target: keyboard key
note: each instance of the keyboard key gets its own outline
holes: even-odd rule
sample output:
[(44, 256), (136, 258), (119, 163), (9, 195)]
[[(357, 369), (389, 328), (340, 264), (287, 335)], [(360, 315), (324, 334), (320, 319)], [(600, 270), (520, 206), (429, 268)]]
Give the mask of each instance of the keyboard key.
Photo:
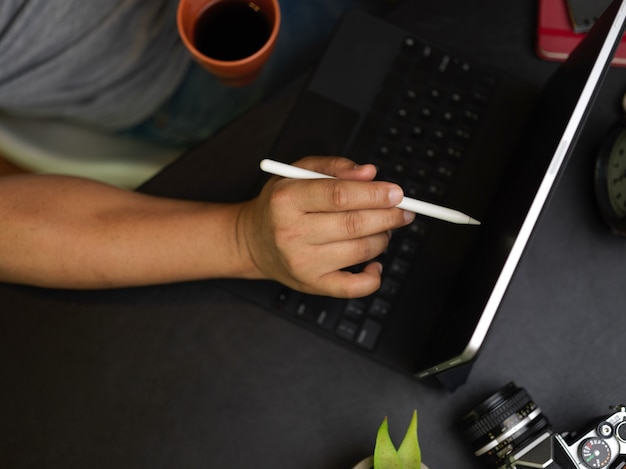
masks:
[(397, 108), (394, 114), (395, 118), (400, 121), (404, 121), (408, 119), (410, 115), (411, 114), (409, 109), (405, 107), (399, 107), (401, 108)]
[(435, 49), (429, 45), (424, 45), (422, 49), (422, 53), (420, 57), (419, 64), (419, 68), (432, 73), (437, 70), (442, 62), (444, 55), (441, 51)]
[(421, 49), (420, 44), (415, 38), (409, 36), (409, 37), (404, 38), (401, 49), (402, 53), (409, 55), (415, 55), (419, 53)]
[(314, 321), (316, 318), (316, 311), (308, 301), (307, 303), (307, 298), (305, 295), (298, 304), (296, 308), (293, 312), (299, 318), (308, 322)]
[(437, 182), (433, 182), (426, 188), (428, 196), (433, 199), (440, 200), (444, 198), (447, 192), (447, 185)]
[(423, 182), (427, 180), (430, 176), (432, 166), (424, 163), (418, 162), (412, 167), (411, 172), (411, 176), (413, 180)]
[(329, 331), (333, 329), (336, 323), (339, 316), (338, 312), (336, 310), (326, 309), (322, 309), (318, 314), (316, 321), (317, 325)]
[(465, 97), (461, 91), (452, 91), (449, 96), (450, 101), (454, 104), (458, 106), (462, 105), (465, 101)]
[(402, 145), (402, 148), (401, 148), (403, 156), (408, 157), (412, 157), (416, 154), (416, 150), (414, 145), (413, 145), (409, 143)]
[(465, 143), (471, 140), (472, 135), (470, 130), (465, 128), (457, 128), (454, 133), (454, 136), (457, 141)]
[(367, 319), (364, 323), (356, 341), (358, 345), (370, 351), (374, 349), (380, 335), (382, 328), (381, 324), (371, 319)]
[(422, 152), (421, 154), (424, 159), (428, 161), (433, 161), (438, 157), (439, 153), (438, 149), (434, 146), (430, 145), (426, 147), (425, 147)]
[(409, 238), (405, 238), (401, 240), (401, 241), (398, 247), (398, 254), (406, 258), (412, 258), (416, 254), (419, 244), (415, 239)]
[(417, 238), (422, 238), (426, 236), (430, 223), (427, 221), (422, 219), (416, 218), (407, 228), (408, 232), (413, 236)]
[(409, 88), (404, 92), (403, 97), (405, 101), (409, 103), (413, 103), (417, 102), (419, 95), (419, 93), (416, 88)]
[(436, 172), (436, 174), (440, 177), (446, 180), (447, 180), (451, 179), (454, 173), (454, 167), (448, 163), (442, 162), (437, 165)]
[(469, 64), (455, 57), (451, 57), (447, 64), (445, 76), (445, 80), (447, 84), (457, 84), (464, 85), (471, 80), (471, 68)]
[(388, 127), (385, 135), (389, 138), (395, 140), (399, 138), (401, 132), (399, 127), (394, 125), (392, 125)]
[(450, 65), (451, 59), (449, 55), (443, 55), (441, 58), (437, 68), (438, 68), (438, 70), (444, 77), (449, 76), (448, 70)]
[(381, 144), (377, 147), (376, 156), (383, 158), (389, 158), (392, 153), (392, 149), (390, 145), (386, 144), (382, 143), (384, 144)]
[(497, 80), (494, 76), (487, 74), (481, 74), (479, 81), (479, 86), (486, 90), (490, 91), (494, 89), (497, 85)]
[(301, 302), (304, 295), (287, 288), (284, 288), (279, 294), (278, 298), (276, 300), (276, 307), (282, 311), (290, 314), (294, 314), (299, 306)]
[(404, 185), (404, 191), (406, 196), (413, 198), (419, 198), (424, 192), (424, 185), (417, 183), (413, 182), (409, 182)]
[[(447, 135), (446, 131), (440, 128), (437, 128), (433, 130), (432, 135), (433, 140), (437, 141), (438, 142), (442, 142), (446, 140), (447, 136)], [(450, 118), (452, 118), (451, 115)]]
[(453, 145), (449, 145), (445, 150), (445, 153), (447, 157), (453, 160), (459, 160), (461, 159), (463, 155), (463, 151), (458, 147)]
[(405, 260), (398, 258), (394, 258), (390, 264), (385, 271), (390, 275), (399, 278), (403, 278), (407, 276), (411, 268), (411, 264)]
[(345, 310), (343, 314), (346, 317), (353, 319), (358, 320), (362, 319), (365, 315), (366, 310), (367, 306), (365, 302), (361, 300), (350, 300), (347, 305)]
[(448, 125), (452, 124), (455, 120), (456, 115), (454, 111), (450, 110), (446, 110), (442, 112), (440, 117), (442, 122)]
[(488, 101), (488, 97), (486, 93), (479, 91), (473, 91), (471, 95), (471, 102), (475, 104), (481, 106), (485, 105)]
[(316, 324), (327, 330), (332, 330), (337, 322), (341, 312), (345, 307), (345, 300), (318, 296), (306, 296), (305, 298), (306, 306), (305, 319), (311, 318)]
[(480, 113), (476, 111), (471, 109), (466, 109), (462, 114), (463, 117), (467, 123), (471, 124), (475, 124), (479, 121), (480, 117)]
[(432, 101), (436, 102), (440, 100), (442, 96), (442, 91), (438, 88), (431, 88), (427, 94), (427, 98)]
[(355, 322), (345, 319), (341, 319), (336, 329), (336, 334), (343, 338), (351, 341), (355, 339), (358, 330), (358, 326)]
[(423, 106), (419, 111), (419, 117), (426, 120), (431, 119), (434, 113), (432, 108), (429, 106)]
[(381, 320), (386, 320), (389, 315), (391, 311), (391, 303), (381, 298), (375, 298), (368, 312), (371, 317), (377, 318)]
[(382, 282), (381, 286), (377, 294), (390, 300), (394, 300), (399, 294), (401, 289), (401, 283), (395, 280), (389, 278), (385, 278)]

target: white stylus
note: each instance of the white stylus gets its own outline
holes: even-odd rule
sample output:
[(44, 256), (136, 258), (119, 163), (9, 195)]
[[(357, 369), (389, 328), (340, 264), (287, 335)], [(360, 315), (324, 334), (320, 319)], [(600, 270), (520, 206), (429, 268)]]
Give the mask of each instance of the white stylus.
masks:
[[(458, 224), (480, 225), (479, 221), (459, 211), (455, 210), (407, 197), (404, 197), (396, 207), (434, 218)], [(287, 178), (296, 179), (309, 179), (334, 178), (334, 177), (301, 168), (269, 159), (263, 159), (260, 163), (261, 169), (267, 173)]]

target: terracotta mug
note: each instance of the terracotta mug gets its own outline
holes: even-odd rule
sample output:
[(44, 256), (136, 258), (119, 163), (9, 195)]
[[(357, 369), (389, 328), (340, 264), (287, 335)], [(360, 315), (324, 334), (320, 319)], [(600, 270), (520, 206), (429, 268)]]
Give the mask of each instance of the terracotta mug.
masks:
[(180, 37), (196, 61), (226, 84), (232, 86), (242, 86), (251, 82), (256, 78), (271, 55), (277, 40), (281, 19), (280, 8), (277, 0), (180, 0), (177, 15), (177, 24)]

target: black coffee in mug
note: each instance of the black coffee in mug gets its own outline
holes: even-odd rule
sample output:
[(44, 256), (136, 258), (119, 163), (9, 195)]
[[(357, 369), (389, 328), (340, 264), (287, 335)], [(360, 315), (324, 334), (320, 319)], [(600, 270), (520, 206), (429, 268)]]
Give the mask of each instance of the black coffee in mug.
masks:
[(211, 5), (202, 12), (196, 23), (193, 36), (196, 49), (206, 56), (220, 61), (236, 61), (250, 56), (262, 48), (270, 36), (271, 32), (271, 25), (259, 7), (253, 2), (242, 1), (238, 2), (218, 2)]

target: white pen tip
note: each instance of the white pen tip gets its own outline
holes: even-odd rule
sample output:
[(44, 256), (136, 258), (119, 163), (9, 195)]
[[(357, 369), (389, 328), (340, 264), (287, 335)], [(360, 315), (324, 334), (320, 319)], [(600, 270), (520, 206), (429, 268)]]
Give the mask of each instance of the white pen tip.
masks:
[(481, 225), (481, 222), (471, 217), (468, 217), (468, 224), (471, 225)]

